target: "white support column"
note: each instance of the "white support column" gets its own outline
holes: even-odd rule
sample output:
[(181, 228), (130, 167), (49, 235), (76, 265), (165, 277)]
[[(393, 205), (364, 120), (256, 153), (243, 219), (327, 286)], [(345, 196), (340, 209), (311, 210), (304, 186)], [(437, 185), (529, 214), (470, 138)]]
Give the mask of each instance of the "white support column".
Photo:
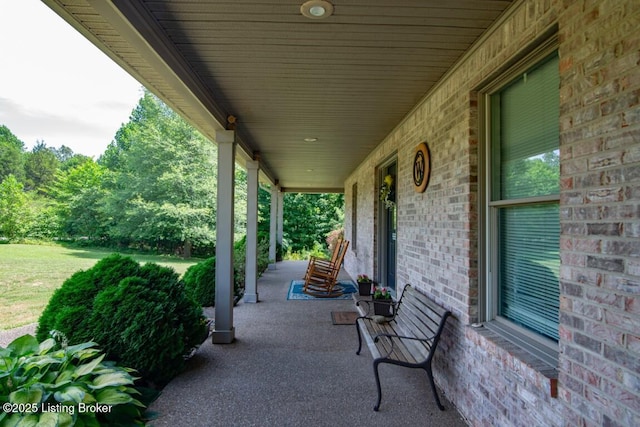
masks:
[(269, 269), (275, 269), (276, 265), (276, 234), (277, 230), (278, 208), (278, 190), (277, 185), (272, 185), (271, 188), (270, 218), (270, 235), (269, 258)]
[(277, 231), (276, 241), (281, 245), (283, 240), (283, 210), (284, 194), (282, 191), (278, 191), (278, 208)]
[(258, 275), (257, 266), (257, 243), (258, 221), (258, 199), (259, 181), (258, 179), (259, 161), (248, 161), (247, 165), (247, 222), (245, 284), (244, 302), (251, 303), (258, 303), (257, 277)]
[(216, 141), (218, 145), (218, 172), (216, 238), (216, 282), (215, 305), (215, 325), (211, 340), (215, 344), (224, 344), (233, 342), (235, 335), (235, 329), (233, 325), (234, 285), (233, 251), (234, 247), (234, 185), (235, 163), (235, 131), (226, 130), (216, 132)]

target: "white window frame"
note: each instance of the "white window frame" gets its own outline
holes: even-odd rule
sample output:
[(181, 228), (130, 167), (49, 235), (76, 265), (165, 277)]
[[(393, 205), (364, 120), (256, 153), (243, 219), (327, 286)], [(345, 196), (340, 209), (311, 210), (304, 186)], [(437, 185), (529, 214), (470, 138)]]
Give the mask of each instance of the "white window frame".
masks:
[[(479, 300), (478, 321), (488, 328), (552, 367), (558, 367), (558, 343), (550, 339), (518, 325), (498, 315), (498, 257), (497, 208), (509, 205), (507, 201), (491, 202), (491, 191), (492, 181), (490, 159), (491, 161), (491, 96), (500, 91), (520, 75), (541, 62), (559, 48), (556, 34), (538, 45), (498, 76), (478, 90), (478, 107), (480, 146), (479, 153), (479, 271)], [(559, 202), (561, 196), (557, 195), (534, 197), (524, 200), (528, 202)]]

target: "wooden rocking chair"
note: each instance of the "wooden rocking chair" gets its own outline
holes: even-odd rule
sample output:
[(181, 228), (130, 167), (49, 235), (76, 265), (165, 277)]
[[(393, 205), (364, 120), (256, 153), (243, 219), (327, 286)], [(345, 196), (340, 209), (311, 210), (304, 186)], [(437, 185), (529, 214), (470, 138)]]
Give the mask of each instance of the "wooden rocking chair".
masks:
[(338, 256), (339, 256), (342, 244), (344, 240), (341, 236), (337, 240), (334, 245), (331, 258), (329, 259), (311, 256), (309, 260), (307, 269), (304, 278), (305, 283), (309, 277), (310, 273), (315, 269), (320, 269), (329, 270), (332, 264), (336, 262)]
[(337, 245), (337, 253), (332, 261), (315, 259), (311, 259), (305, 277), (305, 282), (303, 291), (308, 294), (317, 297), (333, 297), (342, 295), (342, 289), (336, 287), (338, 274), (340, 270), (350, 242), (346, 240), (341, 240)]

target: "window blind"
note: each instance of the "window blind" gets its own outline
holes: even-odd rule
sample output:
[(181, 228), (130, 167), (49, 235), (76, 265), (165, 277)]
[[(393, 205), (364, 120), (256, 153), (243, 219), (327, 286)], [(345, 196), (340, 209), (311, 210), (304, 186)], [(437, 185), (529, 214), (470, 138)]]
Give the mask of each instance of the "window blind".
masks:
[(509, 205), (494, 206), (498, 221), (498, 242), (497, 255), (499, 268), (497, 314), (523, 327), (557, 341), (559, 318), (559, 204), (555, 202), (538, 203), (527, 200), (534, 197), (559, 194), (559, 87), (558, 57), (556, 52), (533, 68), (522, 74), (499, 92), (492, 96), (492, 201), (512, 201)]
[(559, 285), (559, 238), (560, 232), (558, 204), (552, 203), (518, 207), (507, 207), (500, 209), (500, 289), (499, 314), (520, 325), (558, 341)]
[(555, 54), (537, 67), (523, 74), (500, 92), (497, 96), (499, 107), (500, 123), (498, 128), (500, 144), (493, 149), (499, 150), (500, 178), (498, 191), (494, 191), (494, 196), (501, 200), (539, 196), (559, 193), (559, 89), (558, 58)]

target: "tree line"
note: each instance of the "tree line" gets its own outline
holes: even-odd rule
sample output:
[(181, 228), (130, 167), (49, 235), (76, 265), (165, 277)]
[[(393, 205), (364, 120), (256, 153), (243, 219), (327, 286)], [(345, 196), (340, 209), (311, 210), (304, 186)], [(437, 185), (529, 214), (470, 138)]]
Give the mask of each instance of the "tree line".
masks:
[[(59, 148), (48, 147), (44, 141), (37, 141), (30, 151), (6, 126), (0, 126), (0, 238), (6, 241), (22, 241), (26, 239), (79, 241), (92, 245), (134, 248), (164, 253), (177, 253), (188, 256), (192, 253), (204, 256), (214, 253), (215, 245), (217, 174), (217, 150), (215, 146), (153, 94), (145, 90), (128, 122), (122, 125), (102, 155), (97, 160), (74, 152), (64, 145)], [(341, 227), (343, 216), (343, 194), (289, 194), (284, 196), (284, 225), (285, 251), (301, 252), (322, 245), (328, 233)], [(246, 171), (236, 167), (235, 235), (239, 240), (246, 231)], [(262, 238), (268, 237), (269, 228), (270, 190), (262, 183), (259, 193), (259, 233)]]

